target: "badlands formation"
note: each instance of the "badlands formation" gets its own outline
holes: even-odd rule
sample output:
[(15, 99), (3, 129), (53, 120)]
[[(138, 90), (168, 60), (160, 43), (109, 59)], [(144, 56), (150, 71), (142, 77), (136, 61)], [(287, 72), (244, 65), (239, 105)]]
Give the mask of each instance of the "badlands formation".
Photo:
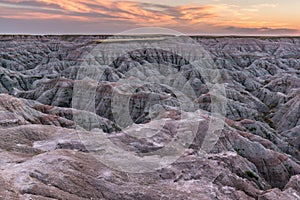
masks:
[[(97, 199), (124, 200), (230, 200), (235, 199), (248, 200), (252, 199), (267, 200), (300, 200), (300, 38), (218, 37), (198, 37), (192, 38), (208, 57), (219, 77), (217, 81), (223, 88), (219, 97), (224, 100), (222, 105), (215, 104), (223, 115), (221, 126), (211, 143), (206, 141), (206, 135), (211, 134), (210, 128), (215, 118), (212, 114), (214, 95), (209, 85), (209, 79), (188, 60), (194, 56), (192, 49), (183, 57), (173, 52), (151, 46), (145, 46), (113, 56), (112, 54), (132, 41), (118, 40), (119, 44), (114, 46), (114, 41), (103, 42), (104, 36), (0, 36), (0, 199), (9, 200), (19, 199), (48, 200), (54, 199), (71, 200)], [(98, 139), (97, 134), (103, 135), (116, 146), (131, 155), (148, 157), (161, 150), (179, 134), (183, 135), (193, 128), (190, 124), (197, 125), (189, 145), (180, 146), (183, 150), (178, 158), (168, 165), (152, 169), (136, 164), (134, 160), (128, 160), (129, 167), (113, 161), (121, 155), (107, 151), (111, 147)], [(183, 93), (175, 93), (175, 79), (165, 78), (173, 83), (172, 87), (168, 87), (156, 78), (165, 73), (181, 73), (190, 87), (182, 89), (192, 91), (194, 98), (187, 102), (180, 98)], [(88, 56), (102, 49), (97, 49), (99, 45), (108, 56), (101, 76), (93, 73), (103, 66), (100, 56), (92, 59)], [(96, 150), (87, 142), (96, 143), (102, 152), (110, 153), (113, 164), (104, 161), (95, 156)], [(125, 80), (133, 80), (134, 89), (127, 93)], [(93, 78), (85, 79), (88, 89), (80, 88), (84, 82), (80, 78), (82, 74)], [(85, 136), (95, 136), (94, 140), (85, 141)], [(155, 38), (152, 42), (159, 44), (164, 42)], [(141, 44), (146, 41), (139, 40), (133, 42)], [(191, 103), (195, 106), (192, 110), (188, 110)], [(91, 104), (94, 109), (85, 109)], [(93, 94), (88, 93), (92, 87)], [(198, 65), (203, 68), (204, 62)], [(81, 99), (76, 94), (82, 94)], [(121, 107), (126, 107), (124, 113)], [(202, 151), (207, 146), (207, 152)], [(149, 81), (149, 77), (155, 78)]]

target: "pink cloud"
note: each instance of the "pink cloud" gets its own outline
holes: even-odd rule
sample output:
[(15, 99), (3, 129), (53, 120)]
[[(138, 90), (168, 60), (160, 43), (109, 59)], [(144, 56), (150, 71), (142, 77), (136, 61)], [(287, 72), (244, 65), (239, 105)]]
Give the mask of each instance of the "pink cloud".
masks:
[[(71, 1), (59, 0), (3, 0), (0, 4), (0, 18), (5, 19), (28, 20), (60, 20), (76, 22), (80, 26), (87, 24), (97, 23), (124, 27), (127, 24), (131, 26), (160, 26), (174, 28), (180, 31), (196, 32), (201, 29), (205, 31), (209, 30), (212, 32), (220, 33), (243, 32), (248, 30), (260, 34), (266, 32), (289, 33), (293, 33), (297, 32), (296, 28), (277, 22), (256, 20), (253, 16), (255, 12), (250, 9), (242, 11), (244, 12), (239, 11), (239, 7), (225, 4), (197, 5), (189, 5), (177, 6), (165, 5), (154, 3), (143, 3), (136, 1), (119, 1), (97, 0), (75, 0)], [(269, 27), (268, 31), (261, 31), (261, 27)], [(264, 8), (266, 6), (256, 6), (255, 9)]]

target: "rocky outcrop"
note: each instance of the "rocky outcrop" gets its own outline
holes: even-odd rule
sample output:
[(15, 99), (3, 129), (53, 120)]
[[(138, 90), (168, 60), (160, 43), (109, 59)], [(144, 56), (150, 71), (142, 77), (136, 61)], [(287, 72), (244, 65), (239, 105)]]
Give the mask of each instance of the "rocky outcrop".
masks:
[[(299, 177), (300, 171), (300, 119), (300, 38), (276, 38), (198, 37), (194, 38), (210, 55), (220, 73), (224, 84), (227, 101), (225, 125), (212, 149), (206, 155), (201, 151), (210, 123), (214, 118), (210, 115), (213, 93), (209, 91), (203, 74), (197, 72), (188, 61), (177, 55), (161, 50), (149, 48), (128, 52), (110, 63), (97, 82), (89, 81), (95, 92), (95, 111), (75, 109), (73, 102), (74, 88), (79, 81), (77, 76), (83, 57), (93, 50), (104, 36), (0, 36), (0, 105), (0, 199), (168, 199), (259, 199), (263, 200), (284, 199), (300, 199)], [(135, 155), (151, 155), (157, 151), (163, 151), (163, 147), (170, 143), (177, 132), (182, 133), (191, 129), (194, 124), (198, 125), (192, 145), (184, 146), (183, 155), (169, 165), (157, 170), (145, 173), (128, 173), (119, 171), (96, 159), (90, 146), (85, 141), (85, 136), (101, 133), (120, 148)], [(142, 73), (133, 69), (155, 63), (161, 67), (159, 73), (164, 73), (165, 67), (174, 72), (181, 72), (186, 80), (189, 80), (196, 96), (195, 101), (199, 107), (188, 112), (181, 109), (180, 95), (164, 85), (159, 83), (141, 84), (135, 78), (134, 89), (128, 98), (123, 80), (129, 70), (133, 77), (143, 78), (158, 77), (157, 71), (146, 69)], [(135, 124), (121, 123), (116, 119), (124, 113), (114, 113), (114, 94), (128, 100), (129, 116)], [(78, 116), (85, 116), (80, 120), (87, 120), (86, 130), (78, 129)], [(105, 145), (96, 151), (107, 150)], [(127, 153), (120, 156), (126, 161)], [(185, 114), (191, 118), (184, 118)]]

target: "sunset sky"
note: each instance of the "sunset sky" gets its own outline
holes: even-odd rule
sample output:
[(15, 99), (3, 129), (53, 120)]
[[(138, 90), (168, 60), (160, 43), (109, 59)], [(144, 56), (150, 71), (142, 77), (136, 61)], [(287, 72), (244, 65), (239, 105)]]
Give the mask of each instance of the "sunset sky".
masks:
[(220, 35), (236, 34), (241, 35), (300, 35), (300, 0), (294, 0), (212, 0), (208, 1), (194, 0), (151, 0), (118, 1), (108, 0), (0, 0), (0, 34), (112, 34), (121, 32), (129, 29), (143, 27), (160, 27), (169, 28), (187, 34), (194, 34), (205, 35), (209, 34)]

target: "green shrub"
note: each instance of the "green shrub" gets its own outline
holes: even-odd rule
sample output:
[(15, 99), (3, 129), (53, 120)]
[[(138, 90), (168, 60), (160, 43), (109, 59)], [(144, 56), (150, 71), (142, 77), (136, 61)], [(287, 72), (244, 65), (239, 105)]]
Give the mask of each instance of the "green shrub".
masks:
[(248, 177), (252, 178), (256, 178), (254, 179), (258, 180), (258, 177), (251, 171), (247, 171), (244, 173), (246, 173)]

